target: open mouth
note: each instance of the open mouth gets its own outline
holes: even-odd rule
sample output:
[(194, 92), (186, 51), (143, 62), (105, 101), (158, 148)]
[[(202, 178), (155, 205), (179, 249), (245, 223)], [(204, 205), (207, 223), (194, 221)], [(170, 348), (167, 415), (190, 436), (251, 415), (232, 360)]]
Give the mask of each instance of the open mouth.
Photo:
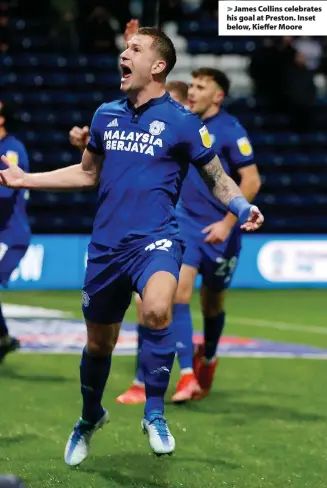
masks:
[(131, 69), (129, 67), (122, 65), (121, 64), (122, 80), (125, 80), (131, 77), (132, 73)]

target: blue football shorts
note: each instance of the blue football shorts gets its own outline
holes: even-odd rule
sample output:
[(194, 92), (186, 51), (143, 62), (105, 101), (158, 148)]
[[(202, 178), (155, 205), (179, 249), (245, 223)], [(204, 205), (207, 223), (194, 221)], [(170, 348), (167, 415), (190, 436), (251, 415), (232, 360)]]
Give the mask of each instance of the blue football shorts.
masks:
[(241, 248), (240, 243), (240, 239), (236, 236), (232, 235), (227, 243), (222, 246), (203, 242), (205, 237), (202, 233), (200, 238), (194, 238), (194, 235), (183, 235), (186, 247), (183, 258), (183, 264), (196, 268), (202, 276), (203, 284), (207, 286), (210, 290), (217, 292), (221, 292), (229, 287), (235, 270), (237, 265)]
[(94, 243), (90, 244), (88, 250), (88, 261), (82, 295), (82, 308), (85, 319), (94, 323), (103, 324), (109, 324), (121, 322), (131, 302), (133, 290), (141, 296), (147, 282), (152, 275), (160, 271), (170, 272), (178, 281), (184, 248), (183, 244), (180, 240), (163, 238), (159, 236), (155, 240), (150, 238), (141, 245), (131, 245), (126, 250), (115, 251)]

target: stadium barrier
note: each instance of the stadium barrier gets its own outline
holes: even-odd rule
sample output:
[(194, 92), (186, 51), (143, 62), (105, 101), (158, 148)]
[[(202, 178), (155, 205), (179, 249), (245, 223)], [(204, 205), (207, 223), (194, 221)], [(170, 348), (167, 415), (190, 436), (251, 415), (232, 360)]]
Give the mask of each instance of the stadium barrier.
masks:
[[(231, 284), (231, 288), (258, 288), (262, 289), (281, 288), (327, 288), (327, 236), (275, 235), (258, 235), (243, 235), (243, 250)], [(25, 256), (18, 267), (12, 274), (10, 281), (10, 289), (24, 290), (33, 289), (80, 289), (82, 285), (87, 258), (87, 248), (89, 241), (89, 236), (77, 235), (35, 235)], [(223, 272), (223, 267), (229, 265), (220, 259), (217, 263), (217, 272)], [(198, 287), (202, 281), (199, 275), (196, 285)]]

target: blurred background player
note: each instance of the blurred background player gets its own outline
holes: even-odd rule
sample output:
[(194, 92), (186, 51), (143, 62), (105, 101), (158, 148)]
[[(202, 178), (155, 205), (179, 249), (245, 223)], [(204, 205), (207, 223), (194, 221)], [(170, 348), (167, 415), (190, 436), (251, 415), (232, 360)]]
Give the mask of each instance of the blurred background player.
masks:
[[(191, 167), (183, 183), (177, 214), (181, 233), (186, 245), (173, 312), (173, 317), (177, 339), (177, 354), (182, 374), (172, 399), (176, 402), (201, 398), (209, 393), (218, 361), (216, 351), (225, 323), (224, 300), (225, 290), (229, 287), (238, 259), (241, 247), (241, 230), (234, 216), (213, 199), (207, 187), (196, 172)], [(222, 107), (223, 100), (229, 93), (230, 82), (224, 73), (216, 69), (204, 67), (192, 72), (192, 83), (188, 91), (188, 100), (183, 86), (182, 82), (176, 82), (167, 86), (172, 96), (182, 103), (188, 102), (191, 111), (199, 115), (208, 128), (213, 144), (213, 148), (220, 158), (226, 172), (239, 181), (241, 190), (249, 201), (253, 200), (261, 185), (259, 173), (253, 159), (253, 151), (246, 132), (239, 122)], [(192, 336), (193, 330), (190, 309), (190, 303), (195, 280), (199, 271), (203, 279), (200, 293), (204, 327), (204, 345), (197, 346), (194, 358)], [(136, 377), (131, 387), (116, 399), (120, 403), (141, 403), (145, 402), (144, 383), (142, 371), (138, 366)], [(138, 320), (141, 325), (140, 303), (138, 303)], [(138, 351), (142, 347), (139, 336)]]
[(11, 475), (0, 475), (0, 488), (26, 488), (26, 485), (24, 484), (22, 480), (15, 476)]
[[(174, 320), (176, 329), (178, 358), (181, 369), (181, 376), (173, 401), (183, 401), (194, 397), (201, 398), (209, 393), (217, 364), (216, 352), (225, 324), (224, 300), (225, 290), (229, 287), (241, 250), (241, 230), (234, 215), (226, 210), (219, 202), (213, 199), (210, 193), (197, 174), (191, 167), (183, 185), (177, 214), (180, 227), (186, 246), (174, 311)], [(199, 116), (206, 125), (209, 131), (214, 150), (219, 157), (226, 172), (237, 181), (244, 196), (250, 202), (254, 199), (261, 186), (260, 176), (253, 160), (253, 151), (245, 130), (235, 117), (231, 116), (222, 106), (224, 99), (229, 93), (230, 83), (225, 73), (216, 69), (204, 67), (193, 71), (191, 85), (188, 92), (190, 110)], [(204, 345), (197, 347), (192, 366), (193, 353), (190, 303), (195, 280), (198, 272), (203, 276), (200, 292), (204, 331)], [(196, 379), (201, 389), (201, 395), (197, 394)]]
[(188, 84), (182, 81), (171, 81), (166, 83), (166, 89), (174, 100), (182, 104), (185, 108), (189, 108), (188, 103)]
[[(0, 286), (7, 287), (11, 274), (18, 265), (20, 261), (26, 253), (30, 240), (31, 234), (26, 211), (26, 207), (28, 196), (28, 191), (11, 189), (0, 186)], [(0, 100), (0, 153), (5, 155), (11, 163), (17, 165), (27, 172), (29, 167), (28, 158), (24, 145), (12, 135), (7, 132), (11, 122), (11, 113), (8, 105)], [(10, 336), (0, 302), (0, 364), (8, 353), (14, 351), (19, 348), (20, 344), (18, 339)], [(0, 170), (5, 169), (5, 165), (0, 161)]]

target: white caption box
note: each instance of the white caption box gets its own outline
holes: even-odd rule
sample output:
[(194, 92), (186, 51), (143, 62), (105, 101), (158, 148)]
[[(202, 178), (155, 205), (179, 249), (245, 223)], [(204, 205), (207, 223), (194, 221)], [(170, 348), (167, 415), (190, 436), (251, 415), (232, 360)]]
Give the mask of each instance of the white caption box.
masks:
[(325, 36), (327, 32), (327, 0), (318, 0), (312, 1), (308, 0), (300, 1), (277, 0), (273, 1), (265, 0), (260, 1), (254, 0), (237, 1), (231, 0), (219, 0), (218, 5), (219, 16), (218, 25), (218, 36), (284, 36), (288, 35), (295, 36)]

